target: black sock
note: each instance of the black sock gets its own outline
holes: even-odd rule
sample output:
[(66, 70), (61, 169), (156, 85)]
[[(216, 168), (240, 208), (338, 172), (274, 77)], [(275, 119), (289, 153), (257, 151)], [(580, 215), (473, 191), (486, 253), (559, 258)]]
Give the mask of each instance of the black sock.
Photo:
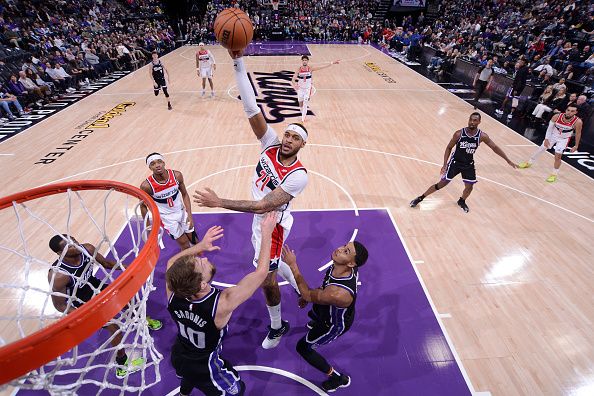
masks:
[(126, 354), (125, 353), (121, 356), (116, 356), (116, 363), (119, 365), (125, 365), (126, 362), (128, 358)]
[(426, 198), (427, 197), (423, 194), (418, 197), (422, 199)]
[(465, 202), (465, 199), (461, 197), (459, 198), (459, 202)]
[(325, 358), (316, 351), (312, 349), (310, 345), (306, 341), (304, 336), (297, 344), (296, 348), (298, 353), (311, 365), (323, 373), (327, 375), (331, 371), (332, 367), (328, 363)]

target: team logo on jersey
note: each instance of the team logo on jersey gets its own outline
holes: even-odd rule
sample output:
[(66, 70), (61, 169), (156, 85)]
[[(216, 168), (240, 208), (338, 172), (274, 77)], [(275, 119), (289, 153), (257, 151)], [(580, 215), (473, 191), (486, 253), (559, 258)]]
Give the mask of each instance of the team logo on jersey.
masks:
[[(267, 122), (272, 124), (284, 122), (287, 118), (301, 118), (301, 109), (298, 102), (297, 93), (292, 86), (291, 82), (294, 72), (286, 70), (270, 73), (258, 72), (254, 72), (252, 77), (252, 73), (248, 73), (249, 78), (259, 106)], [(308, 110), (308, 115), (316, 115), (310, 110)]]
[(396, 83), (396, 81), (391, 78), (388, 74), (377, 65), (373, 62), (365, 62), (365, 66), (370, 70), (374, 72), (384, 79), (386, 82), (391, 83)]

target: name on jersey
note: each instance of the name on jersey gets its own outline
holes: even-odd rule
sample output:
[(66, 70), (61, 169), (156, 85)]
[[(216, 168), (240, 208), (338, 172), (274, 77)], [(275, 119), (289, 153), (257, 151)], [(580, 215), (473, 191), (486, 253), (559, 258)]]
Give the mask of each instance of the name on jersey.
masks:
[(207, 321), (203, 320), (200, 316), (193, 313), (189, 311), (181, 310), (177, 310), (173, 312), (175, 313), (175, 315), (180, 319), (187, 319), (193, 322), (200, 327), (204, 327), (207, 323)]
[(473, 142), (462, 141), (459, 145), (461, 149), (475, 148), (475, 150), (478, 146), (477, 143)]
[(179, 189), (177, 185), (175, 185), (174, 188), (169, 189), (168, 191), (160, 192), (154, 194), (153, 197), (159, 199), (165, 199), (178, 194)]
[[(258, 89), (256, 87), (253, 81), (252, 74), (248, 72), (248, 76), (257, 100), (257, 103), (261, 110), (267, 122), (273, 124), (284, 122), (287, 118), (295, 118), (300, 119), (301, 115), (297, 94), (291, 83), (294, 72), (286, 70), (270, 73), (260, 72), (253, 72)], [(316, 115), (310, 110), (308, 110), (308, 115)], [(265, 107), (269, 108), (266, 111)]]
[[(271, 191), (279, 185), (279, 181), (270, 168), (268, 163), (261, 157), (259, 164), (263, 170), (257, 169), (258, 174), (260, 174), (260, 177), (256, 183), (258, 187), (260, 187), (263, 191), (264, 186), (269, 184), (267, 183), (272, 183), (274, 188), (271, 188)], [(258, 181), (264, 184), (260, 186), (258, 184)]]
[(388, 74), (377, 65), (373, 62), (365, 62), (365, 66), (370, 70), (374, 72), (385, 80), (386, 82), (391, 83), (396, 83), (396, 81), (391, 78)]
[(91, 121), (87, 126), (77, 127), (78, 131), (73, 135), (62, 143), (52, 151), (46, 154), (34, 164), (50, 164), (56, 161), (60, 157), (67, 153), (76, 145), (85, 139), (97, 129), (109, 128), (109, 121), (116, 116), (123, 114), (127, 108), (136, 104), (135, 102), (123, 102), (113, 108), (99, 117)]

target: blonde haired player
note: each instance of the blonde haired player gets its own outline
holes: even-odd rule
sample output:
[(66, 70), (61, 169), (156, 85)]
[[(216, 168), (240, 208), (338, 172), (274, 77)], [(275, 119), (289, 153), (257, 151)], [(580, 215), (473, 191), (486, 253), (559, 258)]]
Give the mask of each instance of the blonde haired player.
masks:
[(196, 53), (196, 67), (198, 76), (202, 78), (202, 89), (201, 96), (204, 96), (205, 94), (206, 79), (208, 79), (211, 90), (211, 97), (215, 96), (213, 84), (213, 73), (216, 69), (216, 64), (215, 59), (211, 52), (205, 48), (204, 43), (200, 42), (199, 45), (199, 49)]
[(518, 165), (522, 169), (529, 168), (544, 151), (554, 147), (555, 151), (554, 167), (552, 173), (545, 181), (552, 183), (556, 181), (558, 176), (563, 151), (566, 149), (573, 134), (575, 131), (575, 143), (569, 152), (575, 152), (578, 148), (580, 142), (583, 123), (581, 119), (577, 117), (577, 104), (569, 104), (565, 112), (553, 116), (549, 123), (545, 138), (541, 146), (536, 150), (528, 161)]
[[(143, 181), (140, 188), (151, 196), (156, 203), (160, 214), (163, 227), (178, 244), (182, 251), (197, 243), (198, 239), (194, 229), (191, 206), (191, 201), (186, 189), (183, 176), (181, 172), (166, 168), (164, 157), (158, 153), (151, 153), (146, 158), (146, 164), (153, 173)], [(140, 207), (143, 219), (145, 218), (148, 210), (143, 202)]]
[(281, 259), (282, 247), (292, 228), (293, 220), (288, 204), (305, 189), (308, 179), (307, 171), (297, 157), (298, 153), (306, 144), (308, 133), (302, 125), (293, 123), (286, 126), (281, 143), (276, 133), (267, 123), (258, 105), (243, 62), (243, 51), (230, 52), (233, 59), (235, 77), (245, 112), (253, 131), (261, 145), (261, 153), (253, 175), (251, 187), (253, 200), (232, 200), (219, 198), (215, 192), (208, 188), (203, 191), (195, 191), (194, 202), (201, 206), (212, 207), (219, 207), (237, 211), (255, 213), (252, 228), (252, 241), (255, 251), (255, 263), (259, 255), (262, 234), (258, 225), (263, 214), (270, 211), (280, 211), (279, 217), (272, 235), (272, 245), (270, 259), (269, 273), (262, 286), (271, 321), (267, 335), (262, 344), (263, 349), (275, 348), (279, 343), (282, 336), (287, 333), (290, 327), (288, 322), (281, 319), (281, 296), (276, 274), (278, 272), (298, 293), (298, 288), (291, 270)]
[(309, 66), (309, 58), (306, 54), (301, 57), (302, 64), (295, 73), (293, 79), (293, 87), (297, 92), (299, 105), (302, 114), (301, 121), (305, 122), (308, 109), (308, 105), (313, 89), (313, 79), (312, 73), (329, 67), (340, 62), (339, 60), (335, 60), (324, 66), (313, 67)]

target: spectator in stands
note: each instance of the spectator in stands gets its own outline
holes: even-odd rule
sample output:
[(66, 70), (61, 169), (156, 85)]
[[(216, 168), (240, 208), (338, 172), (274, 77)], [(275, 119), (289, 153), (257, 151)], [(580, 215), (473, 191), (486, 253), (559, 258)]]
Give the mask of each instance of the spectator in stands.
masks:
[(565, 80), (572, 80), (574, 75), (574, 69), (572, 64), (568, 64), (564, 71), (559, 74), (559, 77)]
[(13, 95), (9, 93), (2, 89), (0, 89), (0, 106), (5, 112), (7, 116), (10, 120), (14, 120), (15, 117), (10, 109), (9, 104), (13, 104), (17, 110), (19, 116), (30, 113), (28, 109), (23, 109), (17, 98)]
[(541, 78), (545, 76), (543, 75), (553, 76), (555, 72), (553, 68), (550, 64), (550, 60), (549, 58), (545, 58), (542, 64), (534, 69), (534, 71), (538, 73), (539, 78)]
[(49, 93), (48, 87), (44, 86), (41, 87), (39, 86), (27, 76), (25, 71), (19, 71), (19, 82), (24, 86), (28, 93), (33, 94), (37, 98), (43, 100)]
[(15, 96), (19, 99), (21, 99), (27, 103), (31, 102), (35, 102), (34, 98), (28, 92), (22, 83), (18, 81), (16, 75), (12, 74), (9, 80), (6, 84), (6, 86), (9, 92), (10, 93)]
[(558, 82), (553, 85), (553, 89), (557, 92), (562, 89), (567, 90), (567, 87), (565, 83), (567, 81), (563, 78), (561, 78)]
[(590, 105), (587, 100), (587, 96), (585, 95), (579, 95), (576, 101), (578, 111), (577, 115), (582, 119), (584, 123), (590, 118), (592, 111), (592, 109)]
[(548, 85), (538, 99), (538, 102), (535, 108), (532, 112), (532, 115), (538, 118), (541, 118), (554, 96), (554, 91), (552, 85)]
[(549, 104), (538, 104), (534, 110), (532, 115), (539, 119), (543, 119), (544, 115), (555, 110), (563, 111), (566, 107), (569, 100), (566, 94), (566, 90), (563, 88), (561, 88), (552, 99)]
[(65, 77), (57, 70), (55, 68), (56, 65), (59, 66), (59, 63), (53, 66), (47, 61), (45, 71), (52, 80), (55, 86), (62, 91), (71, 92), (75, 91), (69, 85)]

